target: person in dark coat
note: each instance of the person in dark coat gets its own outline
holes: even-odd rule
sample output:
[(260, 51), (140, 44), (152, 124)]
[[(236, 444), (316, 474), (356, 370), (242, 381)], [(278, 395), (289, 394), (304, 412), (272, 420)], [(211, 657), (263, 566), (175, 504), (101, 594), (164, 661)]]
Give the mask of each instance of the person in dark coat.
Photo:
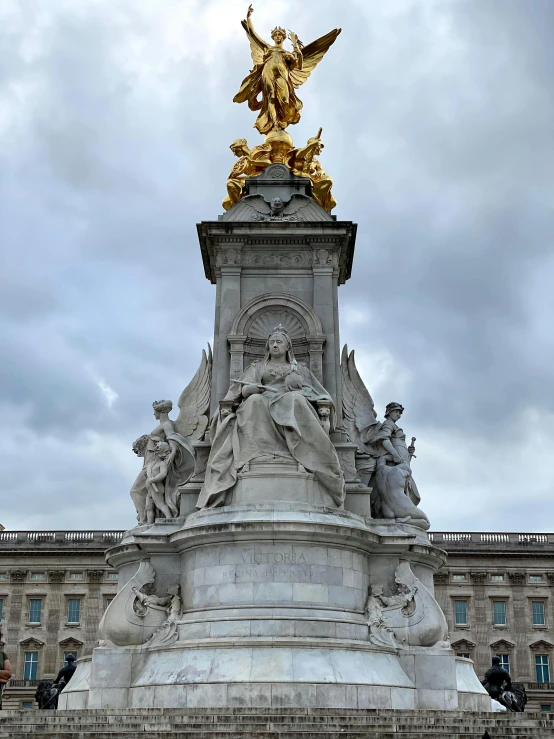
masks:
[(62, 668), (59, 672), (54, 682), (58, 686), (61, 680), (63, 680), (66, 686), (71, 679), (76, 669), (75, 656), (71, 654), (66, 657), (67, 665)]
[(523, 709), (519, 705), (516, 697), (512, 692), (513, 687), (510, 675), (508, 671), (501, 667), (500, 657), (496, 656), (492, 658), (492, 666), (486, 673), (482, 683), (485, 688), (491, 697), (506, 707), (510, 711), (519, 712)]
[(38, 684), (34, 697), (40, 710), (53, 710), (57, 708), (57, 701), (58, 691), (53, 686), (53, 679), (42, 679)]

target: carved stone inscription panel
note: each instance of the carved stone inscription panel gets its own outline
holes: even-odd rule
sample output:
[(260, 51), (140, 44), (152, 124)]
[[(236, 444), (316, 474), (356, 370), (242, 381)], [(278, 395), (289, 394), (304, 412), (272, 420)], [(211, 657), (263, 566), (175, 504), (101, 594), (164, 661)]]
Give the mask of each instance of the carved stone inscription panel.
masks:
[(285, 606), (338, 608), (363, 612), (369, 580), (367, 558), (358, 552), (336, 547), (288, 544), (284, 543), (251, 546), (225, 545), (204, 547), (183, 554), (183, 592), (186, 610), (214, 606), (235, 608), (240, 605), (278, 604)]

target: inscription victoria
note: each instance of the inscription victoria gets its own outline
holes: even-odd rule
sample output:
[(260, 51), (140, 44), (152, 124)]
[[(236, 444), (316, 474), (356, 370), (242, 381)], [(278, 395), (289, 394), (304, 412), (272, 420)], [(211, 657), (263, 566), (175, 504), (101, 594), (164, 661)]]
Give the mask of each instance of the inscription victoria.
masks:
[(241, 554), (244, 565), (231, 565), (221, 573), (223, 580), (234, 581), (265, 581), (288, 582), (307, 582), (326, 583), (327, 573), (324, 567), (306, 564), (306, 559), (303, 553), (271, 551), (265, 552), (243, 551)]
[(303, 553), (297, 554), (293, 552), (259, 552), (247, 551), (242, 553), (242, 559), (245, 564), (267, 564), (272, 563), (279, 564), (283, 563), (292, 564), (296, 564), (307, 563)]

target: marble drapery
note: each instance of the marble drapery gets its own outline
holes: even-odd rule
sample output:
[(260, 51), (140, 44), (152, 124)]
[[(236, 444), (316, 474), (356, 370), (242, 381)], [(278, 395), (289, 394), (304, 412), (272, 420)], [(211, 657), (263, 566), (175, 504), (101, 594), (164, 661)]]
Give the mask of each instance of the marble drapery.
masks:
[[(332, 403), (332, 399), (310, 370), (301, 364), (295, 371), (301, 378), (301, 389), (287, 390), (286, 376), (275, 377), (269, 372), (265, 360), (251, 364), (240, 378), (241, 383), (233, 382), (224, 400), (239, 403), (238, 409), (222, 419), (219, 410), (214, 416), (211, 429), (212, 447), (207, 467), (205, 481), (197, 503), (197, 508), (212, 507), (224, 504), (226, 494), (236, 483), (238, 472), (251, 461), (284, 458), (293, 459), (314, 475), (318, 482), (330, 493), (337, 507), (342, 506), (345, 494), (344, 479), (337, 453), (328, 435), (322, 427), (316, 408), (318, 402)], [(252, 395), (242, 401), (242, 386), (249, 384), (264, 384), (268, 389), (261, 393)]]

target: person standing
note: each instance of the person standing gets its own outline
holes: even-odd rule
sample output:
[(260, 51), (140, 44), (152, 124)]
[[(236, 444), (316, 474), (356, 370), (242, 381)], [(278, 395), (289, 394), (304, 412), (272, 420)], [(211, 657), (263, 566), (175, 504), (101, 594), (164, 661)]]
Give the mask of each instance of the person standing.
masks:
[(72, 677), (76, 669), (75, 657), (73, 654), (69, 654), (66, 659), (67, 664), (61, 668), (54, 682), (55, 686), (59, 686), (59, 683), (63, 680), (66, 686), (68, 684)]

